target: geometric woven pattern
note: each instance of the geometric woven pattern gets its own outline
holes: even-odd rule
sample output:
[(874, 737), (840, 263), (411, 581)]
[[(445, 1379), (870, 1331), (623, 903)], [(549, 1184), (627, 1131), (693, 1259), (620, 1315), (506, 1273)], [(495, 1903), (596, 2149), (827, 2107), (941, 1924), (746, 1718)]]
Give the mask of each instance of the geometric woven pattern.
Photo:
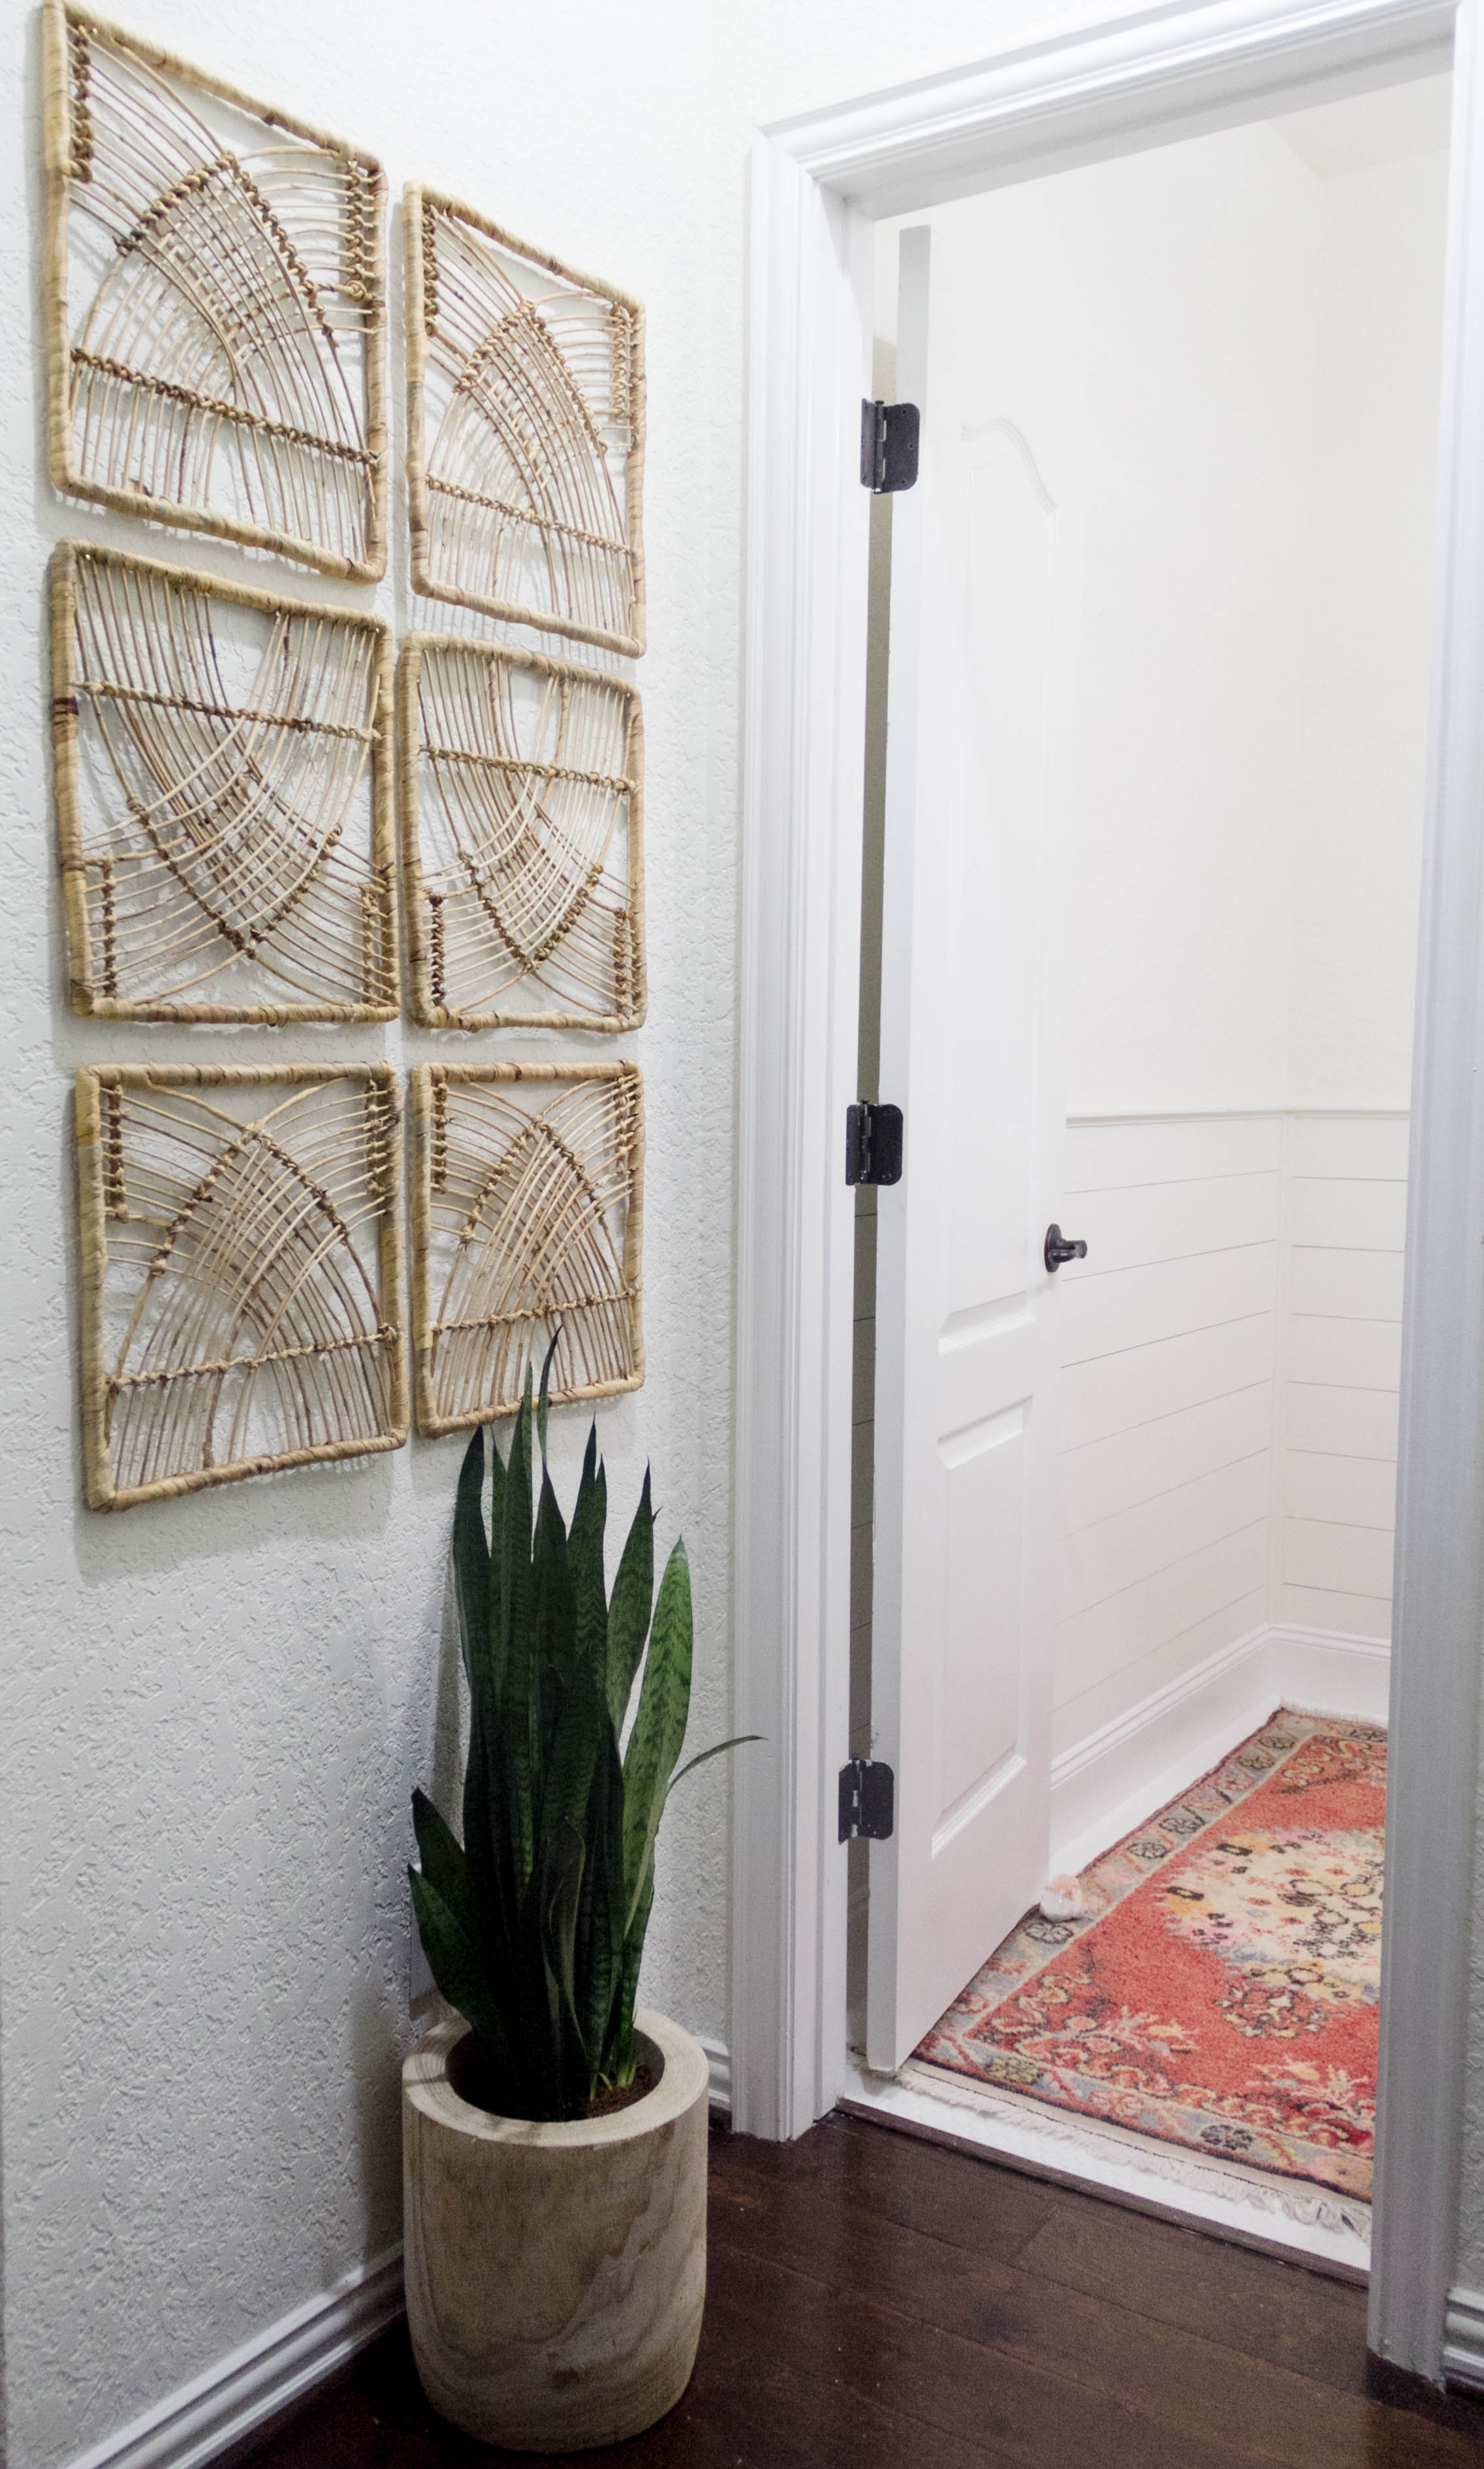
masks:
[(398, 1088), (389, 1066), (94, 1070), (77, 1073), (76, 1126), (81, 1244), (81, 1391), (87, 1497), (94, 1510), (121, 1509), (271, 1470), (399, 1447), (407, 1437), (406, 1391), (400, 1304), (401, 1275)]
[(919, 2046), (918, 2059), (994, 2087), (1222, 2158), (1370, 2199), (1376, 2117), (1386, 1735), (1379, 1726), (1281, 1711), (1223, 1762), (1082, 1874), (1084, 1915), (1068, 1921), (1029, 1914)]
[(165, 1021), (271, 1022), (395, 1018), (399, 1003), (391, 793), (391, 657), (389, 632), (378, 620), (296, 602), (102, 549), (62, 544), (53, 569), (53, 716), (55, 769), (75, 1009), (100, 1016)]
[(644, 1374), (641, 1313), (643, 1114), (641, 1074), (631, 1062), (564, 1065), (422, 1066), (412, 1073), (413, 1315), (419, 1430), (430, 1436), (483, 1423), (517, 1409), (529, 1367), (538, 1373), (551, 1339), (558, 1338), (550, 1389), (553, 1401), (593, 1399), (641, 1386)]
[(644, 439), (643, 313), (639, 303), (514, 239), (463, 205), (414, 185), (405, 191), (404, 229), (407, 259), (408, 487), (415, 590), (634, 657), (645, 649), (641, 509)]
[(465, 1027), (546, 1026), (623, 1032), (639, 1026), (645, 1013), (642, 843), (642, 722), (639, 697), (622, 680), (533, 654), (450, 637), (412, 635), (403, 646), (400, 670), (402, 850), (415, 1018), (423, 1025)]
[(44, 101), (48, 200), (45, 282), (51, 479), (59, 490), (156, 520), (281, 550), (332, 574), (373, 580), (384, 570), (386, 517), (384, 176), (375, 160), (58, 0), (44, 0)]

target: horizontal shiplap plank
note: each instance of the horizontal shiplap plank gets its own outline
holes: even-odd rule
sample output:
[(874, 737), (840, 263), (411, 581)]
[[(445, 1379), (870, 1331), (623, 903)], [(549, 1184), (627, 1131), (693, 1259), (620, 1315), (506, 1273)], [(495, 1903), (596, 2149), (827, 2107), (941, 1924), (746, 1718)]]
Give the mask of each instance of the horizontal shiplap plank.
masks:
[(1389, 1644), (1391, 1633), (1391, 1606), (1388, 1599), (1364, 1597), (1288, 1582), (1279, 1586), (1277, 1618), (1284, 1623)]
[(1269, 1492), (1269, 1453), (1266, 1446), (1258, 1453), (1125, 1510), (1062, 1541), (1057, 1577), (1057, 1617), (1063, 1621), (1089, 1609), (1190, 1555), (1267, 1517)]
[(1061, 1386), (1062, 1443), (1068, 1450), (1273, 1376), (1275, 1319), (1269, 1310), (1234, 1322), (1156, 1342), (1125, 1353), (1085, 1362), (1064, 1371)]
[(1384, 1251), (1323, 1249), (1296, 1247), (1290, 1255), (1290, 1307), (1296, 1312), (1382, 1322), (1400, 1322), (1402, 1317), (1404, 1256)]
[(1406, 1181), (1410, 1123), (1406, 1118), (1350, 1116), (1295, 1117), (1292, 1131), (1293, 1169), (1298, 1176), (1308, 1176)]
[(1385, 1460), (1292, 1450), (1286, 1453), (1280, 1492), (1286, 1515), (1389, 1532), (1395, 1520), (1396, 1466)]
[(1400, 1383), (1401, 1325), (1294, 1314), (1290, 1320), (1289, 1341), (1289, 1375), (1291, 1380), (1353, 1388), (1396, 1392)]
[(1355, 1180), (1325, 1181), (1299, 1176), (1292, 1183), (1289, 1236), (1292, 1244), (1401, 1253), (1404, 1242), (1406, 1195), (1404, 1183)]
[(1285, 1582), (1369, 1598), (1390, 1599), (1395, 1544), (1390, 1529), (1373, 1530), (1317, 1520), (1290, 1517), (1285, 1519), (1282, 1545), (1282, 1575)]
[(1063, 1532), (1072, 1533), (1249, 1455), (1269, 1443), (1272, 1384), (1264, 1380), (1062, 1453), (1059, 1469), (1059, 1519)]
[(1063, 1367), (1272, 1309), (1276, 1292), (1276, 1245), (1258, 1243), (1243, 1248), (1092, 1277), (1063, 1290), (1061, 1306), (1061, 1354)]
[(1141, 1185), (1085, 1193), (1077, 1200), (1075, 1225), (1068, 1219), (1067, 1232), (1088, 1243), (1087, 1261), (1069, 1263), (1059, 1273), (1063, 1291), (1094, 1275), (1276, 1239), (1278, 1225), (1278, 1178), (1275, 1173), (1192, 1179), (1161, 1186)]
[(1281, 1160), (1281, 1120), (1275, 1117), (1223, 1118), (1069, 1125), (1066, 1136), (1065, 1188), (1070, 1193), (1207, 1177), (1276, 1172)]
[(1059, 1659), (1057, 1670), (1057, 1702), (1053, 1721), (1053, 1756), (1059, 1756), (1130, 1712), (1147, 1697), (1179, 1680), (1212, 1655), (1267, 1623), (1267, 1589), (1259, 1585), (1189, 1628), (1153, 1648), (1117, 1672), (1097, 1679), (1069, 1698), (1062, 1696), (1063, 1676)]
[(1063, 1695), (1070, 1698), (1252, 1591), (1265, 1581), (1268, 1533), (1265, 1518), (1195, 1553), (1094, 1607), (1058, 1625), (1056, 1635), (1057, 1666)]
[(1398, 1447), (1399, 1399), (1394, 1391), (1368, 1391), (1331, 1385), (1292, 1382), (1288, 1385), (1285, 1406), (1287, 1442), (1290, 1448), (1362, 1458), (1395, 1461)]

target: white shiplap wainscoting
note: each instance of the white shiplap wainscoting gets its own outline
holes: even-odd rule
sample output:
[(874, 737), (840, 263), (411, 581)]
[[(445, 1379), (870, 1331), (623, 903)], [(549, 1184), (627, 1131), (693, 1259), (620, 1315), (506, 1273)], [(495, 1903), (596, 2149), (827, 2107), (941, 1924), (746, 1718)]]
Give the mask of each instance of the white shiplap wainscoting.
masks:
[(1383, 1720), (1387, 1702), (1407, 1119), (1399, 1113), (1273, 1113), (1076, 1118), (1068, 1125), (1065, 1224), (1089, 1242), (1089, 1258), (1062, 1271), (1062, 1448), (1053, 1786), (1053, 1866), (1076, 1869), (1218, 1760), (1283, 1700), (1336, 1714)]

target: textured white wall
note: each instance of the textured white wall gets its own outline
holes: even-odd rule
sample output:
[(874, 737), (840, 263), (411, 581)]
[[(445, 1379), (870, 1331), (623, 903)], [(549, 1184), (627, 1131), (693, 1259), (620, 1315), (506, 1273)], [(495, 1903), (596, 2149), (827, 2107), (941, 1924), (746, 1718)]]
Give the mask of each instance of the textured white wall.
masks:
[[(71, 532), (143, 545), (141, 527), (59, 507), (39, 476), (37, 26), (28, 0), (0, 8), (0, 808), (7, 827), (0, 894), (5, 1398), (6, 1620), (0, 1626), (0, 2064), (5, 2253), (4, 2441), (11, 2469), (56, 2469), (398, 2233), (396, 2074), (404, 2039), (406, 1793), (431, 1760), (452, 1442), (101, 1522), (79, 1508), (66, 1094), (79, 1060), (286, 1052), (283, 1038), (91, 1029), (66, 1013), (45, 774), (42, 581), (51, 542)], [(754, 124), (1116, 13), (1088, 0), (951, 0), (904, 17), (896, 0), (647, 0), (621, 13), (594, 0), (553, 0), (539, 11), (436, 0), (413, 14), (374, 0), (263, 0), (249, 12), (208, 12), (195, 0), (119, 0), (138, 30), (381, 152), (393, 176), (440, 183), (645, 295), (651, 312), (651, 653), (642, 664), (650, 766), (651, 1025), (636, 1043), (649, 1082), (648, 1388), (602, 1416), (615, 1501), (629, 1501), (651, 1452), (668, 1532), (686, 1527), (699, 1593), (696, 1737), (723, 1723), (727, 1690), (736, 856), (746, 147)], [(726, 2031), (724, 1779), (711, 1770), (671, 1823), (647, 1991), (697, 2029)], [(313, 1052), (416, 1056), (434, 1040), (318, 1031)], [(168, 535), (155, 553), (233, 571), (231, 555)], [(400, 542), (379, 607), (410, 621)]]
[[(8, 1269), (5, 1720), (0, 1736), (6, 1861), (3, 1949), (8, 2457), (20, 2469), (64, 2461), (400, 2233), (398, 2072), (406, 2026), (408, 1790), (430, 1766), (454, 1441), (99, 1519), (79, 1507), (67, 1124), (69, 1073), (82, 1059), (430, 1054), (440, 1041), (392, 1029), (213, 1032), (90, 1026), (67, 1013), (44, 763), (43, 567), (53, 541), (71, 532), (231, 572), (235, 555), (57, 503), (38, 471), (36, 16), (8, 4), (0, 58), (4, 496), (0, 761), (6, 852), (0, 904)], [(377, 150), (393, 178), (428, 177), (651, 302), (651, 653), (640, 670), (649, 719), (652, 1027), (635, 1042), (649, 1080), (649, 1386), (601, 1414), (616, 1510), (630, 1507), (651, 1454), (666, 1539), (687, 1531), (699, 1606), (696, 1738), (725, 1730), (727, 1693), (734, 892), (730, 789), (713, 789), (708, 515), (713, 496), (710, 57), (706, 19), (681, 0), (653, 0), (620, 22), (598, 6), (525, 12), (446, 4), (423, 12), (278, 0), (235, 16), (173, 0), (125, 12), (162, 42)], [(648, 1991), (694, 2027), (725, 2032), (725, 1779), (714, 1767), (678, 1800), (663, 1855)], [(391, 580), (373, 596), (290, 576), (287, 587), (414, 621), (400, 527)], [(569, 1466), (582, 1434), (567, 1417), (559, 1450)]]

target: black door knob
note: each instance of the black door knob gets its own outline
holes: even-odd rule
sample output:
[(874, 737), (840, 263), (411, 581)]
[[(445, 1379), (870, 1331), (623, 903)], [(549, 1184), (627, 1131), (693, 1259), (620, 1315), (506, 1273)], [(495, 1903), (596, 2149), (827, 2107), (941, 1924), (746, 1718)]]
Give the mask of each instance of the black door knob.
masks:
[(1085, 1240), (1063, 1237), (1060, 1224), (1053, 1223), (1047, 1229), (1043, 1250), (1045, 1268), (1052, 1274), (1062, 1265), (1073, 1259), (1086, 1258), (1087, 1247)]

